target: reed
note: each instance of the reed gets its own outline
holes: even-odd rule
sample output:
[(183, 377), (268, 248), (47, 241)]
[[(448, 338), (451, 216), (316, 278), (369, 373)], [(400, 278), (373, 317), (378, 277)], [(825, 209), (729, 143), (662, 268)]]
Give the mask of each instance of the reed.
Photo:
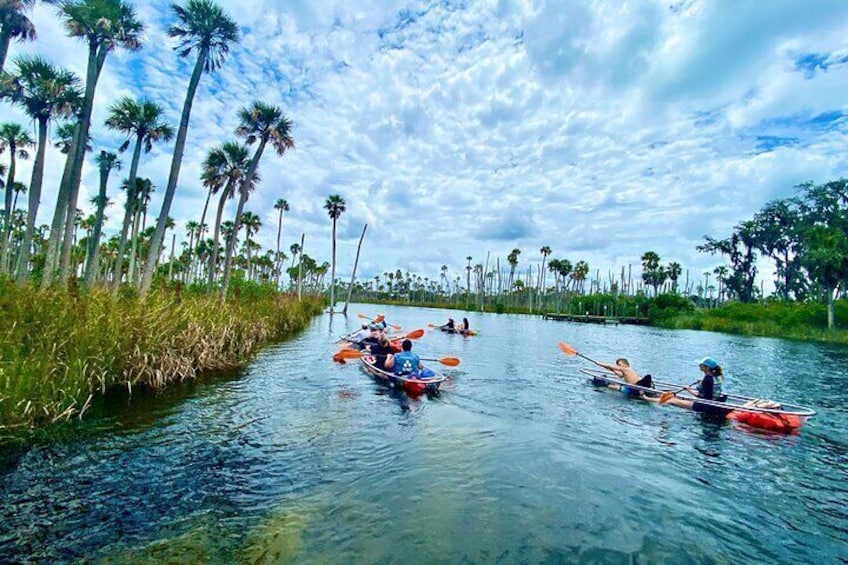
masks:
[(224, 302), (205, 294), (161, 289), (142, 299), (131, 296), (111, 297), (107, 290), (41, 289), (31, 286), (20, 286), (0, 278), (0, 438), (15, 430), (83, 415), (94, 396), (113, 386), (161, 388), (173, 382), (195, 377), (201, 372), (242, 367), (264, 345), (303, 328), (323, 307), (319, 299), (296, 300), (274, 292), (234, 293)]

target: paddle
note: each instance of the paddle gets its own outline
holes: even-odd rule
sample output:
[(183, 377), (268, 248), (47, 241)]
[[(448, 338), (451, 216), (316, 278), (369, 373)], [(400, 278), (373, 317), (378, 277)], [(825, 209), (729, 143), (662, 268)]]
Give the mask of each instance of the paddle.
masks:
[(590, 358), (578, 352), (569, 345), (563, 342), (559, 342), (558, 346), (561, 351), (567, 355), (572, 356), (576, 355), (585, 359), (599, 366), (606, 368), (606, 367), (597, 361)]
[[(376, 318), (372, 318), (364, 314), (360, 313), (359, 312), (358, 317), (362, 319), (367, 319), (373, 321), (384, 321), (384, 317), (380, 316)], [(401, 326), (391, 324), (387, 324), (387, 326), (391, 327), (397, 331), (403, 330)]]
[(393, 341), (401, 339), (410, 339), (412, 340), (422, 338), (425, 332), (423, 329), (417, 329), (410, 332), (404, 336), (392, 337), (388, 338)]
[[(337, 353), (338, 357), (342, 359), (356, 359), (365, 356), (384, 357), (387, 355), (372, 355), (364, 351), (344, 350)], [(444, 357), (439, 359), (435, 358), (427, 358), (421, 357), (421, 361), (434, 361), (442, 364), (443, 365), (455, 367), (459, 365), (461, 361), (459, 358), (451, 357)]]
[(662, 393), (659, 400), (660, 405), (666, 403), (678, 394), (699, 383), (701, 380), (700, 378), (692, 383), (675, 391), (667, 391)]

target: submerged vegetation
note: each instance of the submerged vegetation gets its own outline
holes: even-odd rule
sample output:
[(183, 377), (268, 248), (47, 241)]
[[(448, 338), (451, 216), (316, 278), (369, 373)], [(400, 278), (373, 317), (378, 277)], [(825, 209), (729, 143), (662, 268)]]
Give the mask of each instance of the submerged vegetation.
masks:
[(240, 368), (264, 345), (302, 328), (320, 311), (324, 302), (316, 298), (297, 299), (280, 294), (272, 287), (234, 281), (227, 302), (206, 294), (203, 289), (173, 287), (156, 289), (142, 299), (129, 295), (112, 298), (108, 289), (38, 289), (32, 286), (20, 286), (7, 279), (0, 279), (0, 360), (0, 439), (16, 429), (83, 415), (94, 395), (112, 386), (160, 388), (171, 382), (193, 377), (202, 371)]

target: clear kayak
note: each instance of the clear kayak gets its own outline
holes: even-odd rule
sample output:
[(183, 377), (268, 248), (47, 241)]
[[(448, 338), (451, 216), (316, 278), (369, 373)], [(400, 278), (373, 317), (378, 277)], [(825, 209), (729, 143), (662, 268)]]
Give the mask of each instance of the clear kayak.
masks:
[(804, 406), (781, 401), (760, 399), (727, 393), (723, 401), (700, 399), (682, 390), (686, 385), (653, 381), (653, 387), (648, 387), (629, 384), (609, 372), (595, 369), (581, 368), (581, 372), (590, 376), (593, 384), (619, 390), (625, 393), (631, 398), (644, 399), (643, 395), (653, 399), (665, 393), (671, 393), (682, 399), (696, 401), (699, 405), (711, 408), (709, 412), (754, 428), (784, 433), (793, 433), (802, 427), (808, 419), (816, 415), (815, 410)]
[(371, 356), (363, 356), (361, 359), (361, 365), (364, 371), (380, 382), (393, 388), (399, 388), (403, 390), (408, 394), (412, 396), (418, 396), (425, 393), (432, 394), (438, 393), (442, 384), (447, 378), (443, 375), (435, 372), (425, 367), (419, 374), (401, 375), (395, 375), (389, 371), (378, 368), (375, 364), (375, 358)]

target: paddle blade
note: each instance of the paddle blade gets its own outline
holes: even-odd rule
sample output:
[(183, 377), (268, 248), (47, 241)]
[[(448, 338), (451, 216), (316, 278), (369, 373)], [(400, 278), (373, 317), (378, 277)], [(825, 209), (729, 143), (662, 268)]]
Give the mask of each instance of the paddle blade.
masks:
[(670, 391), (666, 391), (661, 394), (659, 401), (660, 404), (664, 404), (666, 403), (674, 397), (674, 393)]
[(387, 325), (397, 331), (398, 331), (402, 330), (402, 326), (390, 324)]
[(453, 367), (458, 366), (461, 362), (459, 358), (450, 357), (440, 358), (439, 361), (440, 363), (446, 366), (450, 366)]
[(427, 326), (432, 329), (435, 329), (439, 327), (439, 326), (436, 325), (431, 323), (428, 323)]
[(569, 345), (563, 342), (558, 342), (558, 346), (561, 351), (567, 355), (572, 356), (576, 355), (577, 353), (578, 352)]
[(351, 349), (342, 350), (334, 355), (334, 359), (338, 358), (339, 359), (357, 359), (363, 357), (363, 352)]
[(417, 339), (422, 338), (425, 332), (423, 329), (417, 329), (409, 333), (404, 337), (407, 339)]
[(362, 313), (359, 313), (358, 316), (359, 318), (364, 319), (368, 319), (370, 320), (371, 318)]

